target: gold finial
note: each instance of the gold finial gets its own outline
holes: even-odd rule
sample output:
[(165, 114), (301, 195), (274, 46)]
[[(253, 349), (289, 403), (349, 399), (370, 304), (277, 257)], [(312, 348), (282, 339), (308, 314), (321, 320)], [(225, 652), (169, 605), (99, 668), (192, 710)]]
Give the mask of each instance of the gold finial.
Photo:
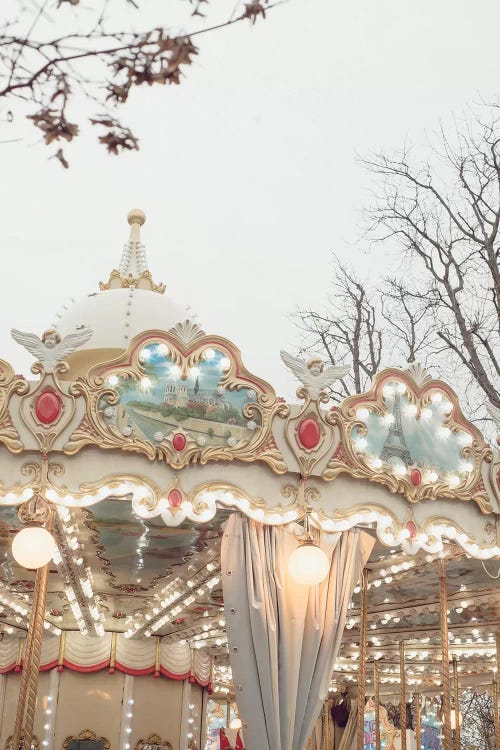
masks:
[(147, 265), (145, 249), (140, 236), (140, 227), (146, 222), (146, 214), (140, 209), (135, 208), (128, 212), (127, 219), (130, 229), (130, 237), (124, 248), (119, 268), (112, 271), (107, 283), (100, 282), (100, 290), (129, 287), (134, 287), (163, 293), (166, 285), (154, 283)]
[(141, 226), (145, 223), (146, 219), (145, 213), (140, 209), (135, 208), (130, 211), (127, 216), (127, 220), (130, 226), (137, 224)]

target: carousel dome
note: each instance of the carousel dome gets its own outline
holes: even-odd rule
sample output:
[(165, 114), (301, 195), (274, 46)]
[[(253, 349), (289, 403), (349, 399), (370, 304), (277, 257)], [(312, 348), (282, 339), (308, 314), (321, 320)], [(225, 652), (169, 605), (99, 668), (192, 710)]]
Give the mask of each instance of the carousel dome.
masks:
[(92, 365), (120, 355), (136, 335), (147, 330), (168, 330), (177, 324), (195, 317), (190, 309), (175, 302), (165, 295), (165, 285), (154, 283), (147, 265), (145, 248), (140, 238), (140, 228), (145, 222), (145, 213), (137, 208), (129, 212), (130, 238), (124, 247), (119, 268), (112, 271), (107, 282), (101, 282), (99, 291), (88, 294), (71, 302), (55, 320), (54, 326), (62, 337), (87, 327), (94, 332), (86, 344), (68, 358), (71, 375), (81, 374)]

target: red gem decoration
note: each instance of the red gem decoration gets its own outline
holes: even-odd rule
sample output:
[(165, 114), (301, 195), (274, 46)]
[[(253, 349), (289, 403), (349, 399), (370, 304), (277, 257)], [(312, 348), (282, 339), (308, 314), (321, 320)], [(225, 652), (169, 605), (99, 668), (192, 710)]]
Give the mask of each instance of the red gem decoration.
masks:
[(168, 501), (171, 507), (175, 507), (175, 508), (179, 507), (182, 503), (183, 497), (182, 499), (182, 494), (180, 490), (174, 487), (168, 494)]
[(299, 423), (297, 435), (299, 443), (306, 449), (312, 449), (316, 447), (320, 441), (321, 437), (320, 429), (317, 421), (312, 418), (306, 418)]
[(38, 420), (44, 424), (50, 424), (57, 420), (60, 415), (62, 408), (62, 402), (58, 395), (52, 391), (46, 390), (37, 397), (35, 404), (35, 413)]
[(410, 539), (414, 539), (416, 536), (417, 532), (417, 528), (415, 522), (411, 521), (408, 521), (406, 525), (406, 529), (408, 530), (410, 535)]
[(175, 450), (181, 452), (179, 451), (185, 450), (184, 449), (186, 445), (186, 440), (185, 436), (181, 433), (176, 433), (173, 437), (172, 444)]
[(420, 485), (422, 480), (422, 476), (421, 471), (417, 468), (415, 468), (411, 471), (410, 476), (411, 480), (414, 486), (418, 486)]

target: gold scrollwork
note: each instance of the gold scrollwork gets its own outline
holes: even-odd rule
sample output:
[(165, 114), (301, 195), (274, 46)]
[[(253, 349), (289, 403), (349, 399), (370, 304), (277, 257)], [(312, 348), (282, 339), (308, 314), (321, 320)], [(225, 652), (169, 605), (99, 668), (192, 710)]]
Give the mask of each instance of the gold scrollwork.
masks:
[(103, 737), (97, 737), (96, 733), (91, 730), (87, 729), (82, 731), (77, 735), (65, 737), (67, 738), (64, 741), (62, 746), (63, 750), (69, 750), (69, 745), (73, 742), (87, 741), (94, 742), (97, 744), (102, 745), (103, 750), (110, 750), (110, 742), (107, 738)]
[(174, 750), (170, 742), (161, 739), (161, 738), (157, 733), (152, 733), (145, 739), (139, 739), (135, 746), (135, 750)]
[(22, 396), (26, 394), (29, 390), (29, 383), (21, 376), (16, 376), (11, 365), (0, 359), (0, 444), (4, 445), (13, 453), (20, 453), (23, 449), (23, 445), (19, 437), (19, 435), (12, 422), (9, 410), (9, 403), (12, 395), (16, 394)]
[[(86, 377), (79, 379), (70, 386), (71, 395), (84, 397), (86, 404), (86, 415), (64, 446), (65, 453), (73, 455), (87, 445), (97, 445), (101, 448), (116, 449), (143, 453), (151, 460), (162, 459), (177, 470), (191, 463), (205, 464), (210, 461), (263, 461), (277, 473), (283, 473), (288, 469), (273, 437), (272, 424), (275, 417), (285, 418), (288, 414), (288, 406), (278, 398), (269, 384), (253, 375), (242, 365), (240, 351), (230, 342), (220, 337), (198, 336), (187, 346), (174, 329), (168, 333), (157, 331), (146, 332), (136, 337), (125, 354), (114, 360), (92, 368)], [(108, 377), (112, 374), (124, 379), (138, 382), (146, 373), (140, 357), (141, 350), (149, 343), (165, 344), (172, 362), (179, 367), (181, 380), (187, 378), (190, 369), (200, 363), (207, 348), (214, 348), (222, 352), (230, 364), (220, 380), (219, 386), (229, 390), (254, 389), (257, 400), (244, 406), (244, 417), (255, 422), (255, 430), (250, 438), (240, 440), (233, 446), (200, 445), (186, 432), (179, 428), (174, 430), (183, 434), (184, 444), (181, 450), (176, 450), (172, 444), (172, 433), (156, 443), (139, 434), (124, 435), (116, 425), (106, 422), (101, 404), (112, 406), (119, 404), (119, 392), (109, 385)]]
[[(409, 373), (391, 367), (377, 374), (369, 391), (348, 397), (338, 406), (328, 412), (325, 419), (329, 424), (340, 428), (341, 440), (322, 475), (323, 480), (334, 480), (340, 473), (344, 472), (355, 478), (362, 478), (384, 484), (392, 493), (402, 493), (412, 504), (421, 500), (451, 499), (476, 502), (483, 513), (491, 513), (493, 509), (482, 478), (482, 462), (492, 462), (492, 452), (477, 428), (466, 419), (460, 407), (457, 396), (447, 384), (439, 380), (427, 379), (420, 386)], [(461, 478), (457, 486), (452, 486), (441, 478), (433, 482), (426, 481), (422, 471), (417, 475), (418, 481), (411, 481), (412, 467), (420, 471), (418, 465), (410, 466), (404, 475), (398, 475), (385, 464), (375, 468), (362, 453), (355, 450), (351, 432), (357, 427), (359, 436), (365, 435), (367, 430), (365, 423), (358, 417), (359, 409), (363, 407), (380, 416), (386, 412), (383, 390), (388, 381), (398, 381), (406, 385), (406, 397), (415, 410), (415, 418), (419, 419), (424, 409), (431, 401), (434, 393), (441, 393), (450, 401), (451, 409), (443, 418), (443, 427), (451, 433), (465, 431), (471, 438), (470, 445), (462, 447), (462, 458), (472, 463), (472, 470)]]

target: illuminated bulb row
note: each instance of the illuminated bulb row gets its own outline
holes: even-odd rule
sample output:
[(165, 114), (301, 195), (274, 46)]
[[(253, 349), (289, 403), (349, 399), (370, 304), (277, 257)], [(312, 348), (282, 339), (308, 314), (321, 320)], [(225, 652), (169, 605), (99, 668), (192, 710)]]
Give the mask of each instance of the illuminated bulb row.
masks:
[(90, 617), (86, 617), (82, 611), (76, 594), (73, 588), (68, 582), (65, 586), (65, 593), (80, 631), (84, 635), (88, 635), (91, 622), (97, 635), (101, 638), (105, 633), (101, 617), (92, 586), (92, 574), (90, 568), (86, 567), (79, 551), (80, 546), (77, 537), (78, 529), (72, 518), (70, 511), (63, 507), (58, 507), (57, 511), (60, 523), (61, 531), (65, 539), (66, 545), (74, 551), (71, 560), (63, 557), (58, 548), (53, 558), (56, 565), (61, 566), (63, 578), (67, 578), (64, 568), (68, 569), (78, 568), (77, 579), (78, 586), (84, 598), (88, 600), (88, 610)]
[(0, 505), (17, 505), (28, 500), (32, 498), (34, 493), (32, 488), (26, 487), (24, 488), (15, 490), (11, 490), (6, 492), (0, 492)]
[[(144, 630), (144, 635), (148, 637), (169, 621), (176, 618), (188, 607), (192, 604), (200, 597), (211, 591), (212, 588), (220, 582), (220, 576), (215, 576), (197, 587), (196, 592), (189, 594), (179, 601), (159, 619), (152, 623), (148, 630)], [(168, 598), (159, 603), (162, 608), (167, 608), (171, 603)], [(152, 611), (155, 616), (161, 612), (156, 606)], [(146, 615), (146, 619), (152, 619), (151, 615)]]
[(188, 746), (197, 748), (197, 744), (194, 738), (194, 727), (196, 715), (196, 707), (194, 703), (189, 703), (188, 706), (189, 711), (188, 718), (188, 729), (187, 734)]
[[(201, 595), (209, 591), (219, 582), (220, 578), (211, 576), (214, 570), (219, 570), (219, 563), (211, 560), (197, 573), (185, 582), (178, 578), (166, 585), (156, 597), (156, 601), (141, 619), (134, 621), (130, 618), (127, 622), (130, 626), (125, 633), (126, 639), (138, 634), (143, 629), (149, 626), (148, 631), (144, 635), (149, 635), (171, 619), (175, 619), (181, 611), (191, 604), (197, 598), (188, 591), (196, 588), (197, 594)], [(157, 621), (161, 614), (161, 626)], [(215, 555), (215, 550), (211, 549), (210, 554)], [(183, 584), (188, 590), (182, 589)]]
[(126, 702), (124, 709), (123, 734), (124, 739), (123, 746), (123, 750), (130, 750), (131, 746), (130, 740), (130, 736), (132, 732), (132, 728), (133, 712), (134, 701), (133, 697), (129, 697)]

